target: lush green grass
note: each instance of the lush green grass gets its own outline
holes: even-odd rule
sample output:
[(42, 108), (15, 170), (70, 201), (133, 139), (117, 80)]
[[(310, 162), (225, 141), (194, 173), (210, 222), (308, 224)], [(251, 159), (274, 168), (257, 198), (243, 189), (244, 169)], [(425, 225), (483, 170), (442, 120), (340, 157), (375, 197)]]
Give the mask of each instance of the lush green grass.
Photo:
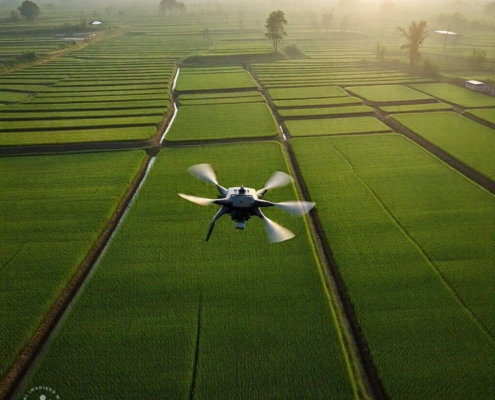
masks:
[(201, 90), (210, 90), (231, 89), (235, 90), (240, 89), (256, 89), (257, 85), (252, 79), (247, 71), (241, 70), (237, 72), (221, 71), (214, 73), (214, 66), (209, 70), (208, 70), (203, 73), (187, 73), (187, 69), (181, 68), (175, 89), (179, 92), (183, 92)]
[(370, 114), (374, 113), (374, 109), (370, 107), (362, 105), (358, 105), (356, 106), (334, 107), (317, 107), (311, 108), (289, 109), (282, 109), (277, 112), (283, 117), (296, 117), (309, 116), (307, 117), (316, 116), (335, 115), (358, 114)]
[(305, 87), (293, 88), (269, 89), (268, 93), (273, 100), (290, 99), (310, 99), (319, 98), (340, 97), (344, 97), (349, 96), (342, 89), (336, 86), (322, 86), (318, 87)]
[(144, 152), (125, 152), (0, 158), (0, 254), (0, 340), (2, 344), (0, 354), (0, 377), (4, 374), (31, 337), (108, 222), (115, 208), (129, 187), (144, 158)]
[(335, 98), (324, 98), (302, 99), (279, 100), (274, 101), (275, 106), (279, 108), (288, 108), (310, 106), (336, 106), (356, 104), (361, 104), (363, 103), (361, 99), (354, 97), (337, 97)]
[(20, 131), (3, 133), (0, 134), (0, 145), (6, 146), (19, 145), (50, 144), (93, 142), (132, 140), (147, 140), (152, 138), (157, 131), (156, 126), (151, 125), (143, 126), (130, 127), (82, 129), (53, 130), (38, 132), (33, 131), (25, 132)]
[[(217, 191), (212, 185), (207, 185), (188, 175), (186, 168), (193, 164), (211, 162), (221, 184), (227, 187), (242, 184), (260, 188), (274, 170), (288, 170), (279, 144), (274, 143), (163, 149), (125, 220), (102, 260), (25, 387), (29, 388), (37, 382), (48, 382), (67, 398), (163, 398), (189, 398), (196, 350), (198, 352), (194, 398), (221, 398), (236, 399), (277, 398), (344, 399), (354, 397), (341, 348), (313, 249), (308, 241), (305, 221), (273, 209), (265, 211), (268, 216), (295, 232), (297, 236), (289, 241), (277, 244), (267, 243), (262, 222), (257, 219), (250, 220), (245, 231), (237, 231), (228, 217), (220, 218), (209, 242), (203, 241), (208, 225), (217, 208), (197, 206), (180, 198), (178, 192), (215, 198)], [(295, 198), (294, 188), (290, 186), (267, 193), (266, 198), (276, 202)]]
[(491, 109), (472, 109), (467, 111), (467, 113), (479, 118), (483, 120), (491, 123), (495, 125), (495, 108)]
[(216, 139), (243, 137), (275, 136), (278, 131), (275, 121), (267, 105), (262, 103), (241, 103), (237, 104), (219, 105), (185, 106), (180, 107), (176, 118), (172, 127), (166, 136), (166, 140), (183, 140)]
[(259, 102), (265, 103), (265, 99), (260, 95), (256, 96), (256, 97), (252, 96), (246, 97), (228, 97), (205, 99), (191, 99), (179, 100), (179, 104), (182, 106), (183, 105), (191, 106), (196, 105), (201, 105), (224, 104), (229, 104), (252, 103), (261, 103)]
[(452, 112), (439, 112), (437, 113), (409, 114), (393, 115), (393, 118), (408, 128), (444, 150), (466, 164), (492, 179), (495, 179), (495, 160), (493, 156), (495, 153), (495, 131), (487, 127)]
[(430, 83), (428, 84), (417, 84), (409, 85), (413, 88), (445, 101), (446, 101), (468, 108), (488, 106), (495, 106), (495, 98), (467, 89), (450, 84), (444, 83)]
[(348, 117), (340, 118), (318, 119), (292, 120), (285, 121), (285, 124), (289, 130), (291, 136), (303, 136), (324, 135), (371, 132), (384, 132), (391, 131), (391, 129), (374, 117), (368, 116), (362, 117)]
[(372, 86), (353, 86), (345, 88), (360, 97), (372, 102), (379, 103), (387, 103), (411, 101), (429, 101), (434, 100), (432, 97), (423, 93), (412, 89), (406, 86), (398, 85), (376, 85)]
[(495, 352), (493, 339), (495, 332), (493, 285), (494, 274), (495, 200), (493, 196), (400, 135), (389, 134), (298, 139), (291, 141), (312, 199), (318, 204), (318, 212), (356, 312), (386, 393), (391, 398), (455, 398), (472, 399), (489, 398), (493, 392)]
[(163, 119), (163, 115), (139, 116), (132, 117), (120, 116), (97, 118), (83, 119), (44, 119), (34, 120), (12, 121), (3, 121), (0, 129), (0, 133), (18, 131), (28, 131), (68, 129), (95, 128), (115, 127), (120, 126), (124, 127), (150, 125), (158, 125)]
[(447, 104), (439, 102), (439, 103), (415, 104), (408, 105), (388, 106), (381, 106), (380, 109), (388, 113), (414, 112), (423, 111), (448, 111), (453, 109), (453, 107)]

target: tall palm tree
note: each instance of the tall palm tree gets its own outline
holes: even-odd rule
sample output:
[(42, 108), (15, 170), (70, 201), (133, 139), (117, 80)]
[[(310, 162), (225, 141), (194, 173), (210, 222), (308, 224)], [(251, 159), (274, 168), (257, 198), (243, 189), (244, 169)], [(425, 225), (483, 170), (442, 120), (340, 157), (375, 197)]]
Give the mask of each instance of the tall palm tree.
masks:
[(424, 40), (429, 34), (427, 23), (426, 21), (420, 21), (418, 25), (414, 20), (409, 27), (407, 31), (403, 28), (397, 27), (397, 30), (401, 33), (403, 37), (407, 39), (407, 43), (401, 46), (401, 50), (408, 50), (409, 57), (410, 61), (410, 67), (413, 68), (421, 59), (421, 54), (419, 48), (422, 44)]

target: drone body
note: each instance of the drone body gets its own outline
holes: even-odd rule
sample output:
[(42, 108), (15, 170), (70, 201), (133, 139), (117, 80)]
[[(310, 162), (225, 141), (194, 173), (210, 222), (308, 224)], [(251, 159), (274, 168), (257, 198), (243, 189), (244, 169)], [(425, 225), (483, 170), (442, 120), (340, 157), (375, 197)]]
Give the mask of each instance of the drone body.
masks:
[(206, 206), (215, 204), (221, 207), (212, 220), (205, 239), (208, 240), (218, 219), (225, 214), (230, 215), (236, 229), (245, 229), (247, 221), (253, 216), (257, 216), (264, 221), (266, 230), (270, 241), (274, 243), (283, 241), (291, 238), (295, 236), (292, 232), (272, 221), (263, 214), (260, 208), (274, 206), (295, 215), (301, 216), (311, 210), (315, 204), (311, 202), (297, 201), (278, 203), (274, 203), (261, 199), (269, 189), (285, 186), (293, 181), (289, 175), (279, 171), (274, 173), (265, 185), (264, 189), (258, 190), (242, 186), (238, 187), (232, 187), (227, 189), (219, 185), (211, 165), (207, 164), (198, 164), (189, 168), (188, 171), (199, 179), (209, 183), (215, 184), (220, 194), (217, 199), (208, 199), (178, 193), (183, 198), (200, 205)]

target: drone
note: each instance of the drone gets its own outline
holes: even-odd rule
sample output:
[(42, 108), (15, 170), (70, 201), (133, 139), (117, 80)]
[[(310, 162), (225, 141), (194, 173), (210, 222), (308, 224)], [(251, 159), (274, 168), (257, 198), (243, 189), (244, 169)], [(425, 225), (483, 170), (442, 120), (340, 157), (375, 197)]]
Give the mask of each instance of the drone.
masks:
[(216, 185), (220, 194), (217, 199), (211, 199), (193, 196), (179, 193), (179, 196), (189, 201), (204, 206), (217, 205), (221, 207), (211, 222), (206, 237), (206, 241), (208, 241), (215, 225), (216, 221), (225, 214), (230, 215), (236, 229), (244, 230), (249, 219), (253, 216), (255, 216), (263, 220), (269, 241), (273, 243), (281, 242), (295, 237), (294, 233), (266, 217), (263, 213), (260, 208), (269, 207), (273, 206), (283, 210), (293, 215), (301, 216), (309, 212), (314, 206), (315, 202), (299, 201), (292, 201), (277, 203), (270, 202), (262, 199), (268, 190), (285, 186), (291, 183), (293, 180), (288, 174), (278, 171), (273, 174), (262, 189), (258, 190), (242, 186), (236, 187), (226, 188), (218, 184), (214, 170), (210, 164), (197, 164), (188, 168), (189, 173), (202, 181)]

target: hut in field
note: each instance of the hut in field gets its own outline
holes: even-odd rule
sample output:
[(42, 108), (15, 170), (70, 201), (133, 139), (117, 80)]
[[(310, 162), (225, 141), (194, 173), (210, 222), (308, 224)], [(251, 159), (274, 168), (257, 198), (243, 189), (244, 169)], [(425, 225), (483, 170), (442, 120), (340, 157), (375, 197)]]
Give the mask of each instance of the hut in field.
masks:
[(452, 44), (455, 49), (456, 44), (460, 41), (461, 35), (458, 33), (447, 30), (435, 30), (431, 36), (432, 40), (438, 43), (443, 43), (444, 45), (444, 50), (447, 45), (448, 44)]
[(475, 91), (484, 93), (485, 91), (486, 93), (487, 85), (486, 83), (475, 80), (469, 80), (465, 82), (465, 88)]

